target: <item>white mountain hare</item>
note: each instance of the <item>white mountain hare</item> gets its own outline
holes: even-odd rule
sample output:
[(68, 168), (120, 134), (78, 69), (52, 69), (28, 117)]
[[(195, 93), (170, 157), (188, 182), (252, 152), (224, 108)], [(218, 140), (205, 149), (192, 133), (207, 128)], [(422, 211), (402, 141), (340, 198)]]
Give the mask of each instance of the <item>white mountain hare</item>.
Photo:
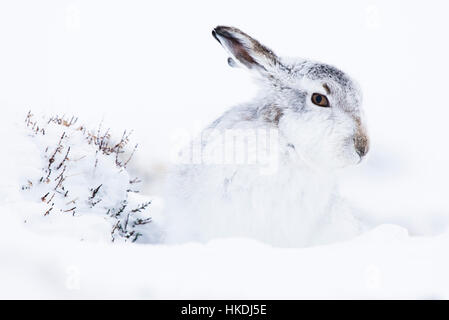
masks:
[(361, 224), (352, 216), (350, 208), (338, 195), (333, 172), (338, 168), (359, 163), (368, 151), (368, 141), (361, 104), (361, 94), (356, 83), (341, 71), (332, 66), (303, 59), (283, 59), (278, 57), (269, 49), (237, 28), (220, 26), (213, 30), (213, 35), (229, 54), (228, 64), (248, 69), (259, 81), (261, 88), (259, 95), (251, 102), (232, 108), (215, 121), (181, 154), (185, 162), (174, 167), (170, 175), (167, 202), (168, 208), (165, 240), (169, 243), (191, 241), (206, 241), (213, 238), (230, 237), (251, 237), (277, 246), (294, 247), (326, 243), (353, 237), (361, 231)]

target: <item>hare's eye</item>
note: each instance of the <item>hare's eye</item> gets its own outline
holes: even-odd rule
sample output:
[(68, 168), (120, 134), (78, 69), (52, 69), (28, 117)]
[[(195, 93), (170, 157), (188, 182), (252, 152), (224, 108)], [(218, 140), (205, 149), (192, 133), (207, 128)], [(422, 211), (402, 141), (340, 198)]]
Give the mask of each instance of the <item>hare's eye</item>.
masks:
[(314, 104), (321, 107), (329, 107), (329, 102), (326, 96), (323, 95), (318, 93), (313, 93), (311, 99)]

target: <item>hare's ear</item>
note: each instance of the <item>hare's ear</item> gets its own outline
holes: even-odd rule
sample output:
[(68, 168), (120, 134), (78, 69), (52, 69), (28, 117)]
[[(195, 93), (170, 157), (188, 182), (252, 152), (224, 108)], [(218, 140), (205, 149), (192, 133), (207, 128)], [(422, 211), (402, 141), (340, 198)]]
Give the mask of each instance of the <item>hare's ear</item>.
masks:
[(228, 60), (229, 65), (233, 67), (240, 64), (250, 69), (255, 69), (258, 71), (272, 73), (280, 64), (278, 57), (269, 49), (261, 44), (256, 40), (234, 27), (218, 26), (212, 32), (212, 34), (216, 40), (220, 43), (231, 56)]

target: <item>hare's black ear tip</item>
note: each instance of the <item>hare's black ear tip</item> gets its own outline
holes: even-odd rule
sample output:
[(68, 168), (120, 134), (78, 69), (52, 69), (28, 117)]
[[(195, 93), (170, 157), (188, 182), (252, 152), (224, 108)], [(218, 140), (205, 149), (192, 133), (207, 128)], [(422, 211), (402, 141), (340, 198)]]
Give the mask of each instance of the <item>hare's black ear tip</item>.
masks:
[(212, 35), (219, 43), (220, 41), (217, 35), (216, 28), (212, 30)]
[(212, 30), (212, 34), (215, 39), (220, 42), (220, 37), (228, 38), (231, 37), (230, 27), (222, 26), (217, 26)]

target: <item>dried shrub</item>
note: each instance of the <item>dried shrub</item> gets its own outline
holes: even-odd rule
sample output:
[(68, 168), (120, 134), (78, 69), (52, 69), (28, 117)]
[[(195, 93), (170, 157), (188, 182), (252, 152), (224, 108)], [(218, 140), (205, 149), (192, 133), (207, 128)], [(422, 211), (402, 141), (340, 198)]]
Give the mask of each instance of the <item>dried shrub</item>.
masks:
[(142, 234), (139, 230), (145, 225), (151, 222), (151, 217), (146, 215), (151, 201), (140, 203), (130, 198), (130, 194), (138, 192), (139, 178), (129, 178), (126, 168), (137, 150), (137, 145), (127, 151), (132, 132), (125, 131), (119, 140), (115, 141), (110, 133), (110, 129), (102, 130), (102, 124), (95, 130), (90, 130), (83, 125), (77, 125), (78, 117), (52, 116), (41, 125), (30, 112), (26, 115), (25, 123), (34, 138), (39, 138), (38, 145), (42, 152), (42, 175), (34, 182), (32, 178), (21, 188), (28, 191), (34, 189), (39, 191), (39, 200), (45, 204), (44, 216), (52, 214), (67, 214), (76, 215), (103, 212), (111, 223), (111, 234), (112, 240), (137, 241)]

